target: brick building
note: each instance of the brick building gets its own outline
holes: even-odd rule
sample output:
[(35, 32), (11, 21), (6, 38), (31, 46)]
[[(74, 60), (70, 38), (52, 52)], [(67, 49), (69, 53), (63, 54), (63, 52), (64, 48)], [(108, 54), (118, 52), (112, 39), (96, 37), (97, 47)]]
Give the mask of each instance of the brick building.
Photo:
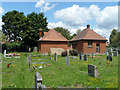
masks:
[(72, 45), (72, 48), (78, 50), (80, 52), (88, 54), (89, 53), (101, 53), (101, 54), (105, 53), (106, 49), (106, 43), (107, 39), (104, 38), (92, 30), (90, 29), (90, 25), (87, 25), (87, 28), (82, 31), (75, 37), (70, 41)]
[(39, 37), (40, 35), (38, 42), (38, 46), (40, 54), (41, 53), (49, 53), (47, 52), (52, 51), (52, 54), (56, 53), (55, 52), (59, 54), (61, 54), (61, 52), (68, 49), (68, 40), (59, 33), (53, 29), (51, 29), (47, 32), (44, 32), (44, 36), (42, 37), (41, 38), (42, 32), (42, 30), (39, 30), (39, 35), (40, 33)]

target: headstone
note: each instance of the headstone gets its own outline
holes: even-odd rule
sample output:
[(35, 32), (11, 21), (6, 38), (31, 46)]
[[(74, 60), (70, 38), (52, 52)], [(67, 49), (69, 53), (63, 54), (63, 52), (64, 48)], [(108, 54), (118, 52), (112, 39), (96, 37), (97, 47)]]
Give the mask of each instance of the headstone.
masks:
[(57, 54), (55, 52), (54, 60), (57, 61)]
[(38, 90), (36, 89), (40, 87), (38, 86), (41, 86), (42, 82), (42, 75), (41, 77), (40, 73), (36, 72), (35, 75), (35, 89)]
[(44, 57), (46, 57), (46, 53), (44, 53)]
[(70, 58), (71, 57), (67, 56), (66, 61), (66, 65), (69, 66), (70, 64)]
[(118, 56), (118, 52), (116, 51), (114, 51), (113, 54), (113, 56)]
[(29, 55), (28, 60), (29, 68), (30, 70), (31, 61), (32, 61), (30, 52)]
[(109, 60), (112, 61), (112, 56), (109, 56)]
[(97, 66), (96, 65), (92, 65), (88, 64), (88, 75), (94, 77), (99, 77), (99, 73), (97, 69)]
[(87, 55), (85, 53), (84, 57), (84, 61), (87, 61)]
[(4, 56), (6, 59), (6, 50), (4, 50)]
[(80, 60), (83, 60), (84, 55), (80, 54), (79, 53)]
[(29, 53), (31, 50), (31, 48), (29, 48)]
[(34, 47), (34, 52), (37, 52), (37, 47)]

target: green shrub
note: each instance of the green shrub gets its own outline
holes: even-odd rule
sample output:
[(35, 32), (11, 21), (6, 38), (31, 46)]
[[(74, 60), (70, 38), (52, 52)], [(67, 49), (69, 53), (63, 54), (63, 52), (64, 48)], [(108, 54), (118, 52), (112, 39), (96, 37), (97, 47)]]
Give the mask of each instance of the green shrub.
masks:
[(78, 51), (76, 50), (70, 50), (69, 53), (69, 55), (76, 56), (78, 55)]
[(67, 56), (67, 51), (65, 51), (61, 53), (62, 58), (63, 57)]

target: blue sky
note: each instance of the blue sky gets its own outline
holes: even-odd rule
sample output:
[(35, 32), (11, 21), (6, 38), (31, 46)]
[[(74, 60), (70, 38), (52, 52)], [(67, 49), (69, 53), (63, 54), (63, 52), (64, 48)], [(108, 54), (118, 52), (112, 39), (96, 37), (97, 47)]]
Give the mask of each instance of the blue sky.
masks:
[(91, 26), (91, 28), (99, 34), (108, 39), (111, 31), (112, 31), (113, 28), (117, 28), (118, 25), (117, 20), (117, 9), (118, 3), (116, 2), (46, 2), (43, 0), (41, 0), (37, 2), (2, 2), (2, 7), (4, 11), (2, 14), (3, 15), (7, 12), (9, 11), (16, 10), (20, 12), (24, 12), (25, 15), (32, 13), (30, 12), (35, 12), (39, 13), (42, 11), (43, 11), (45, 15), (48, 19), (48, 28), (53, 28), (59, 26), (61, 26), (70, 30), (71, 34), (75, 33), (77, 29), (81, 29), (82, 30), (87, 27), (85, 26), (88, 24), (92, 25)]

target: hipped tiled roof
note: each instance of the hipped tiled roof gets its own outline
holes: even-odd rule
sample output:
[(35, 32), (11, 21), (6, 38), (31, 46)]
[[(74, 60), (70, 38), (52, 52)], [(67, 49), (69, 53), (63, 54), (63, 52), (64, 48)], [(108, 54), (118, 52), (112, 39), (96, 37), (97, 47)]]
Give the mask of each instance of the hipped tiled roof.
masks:
[(38, 41), (69, 41), (59, 33), (53, 29), (51, 29)]
[(87, 28), (85, 29), (78, 34), (78, 35), (74, 37), (71, 41), (82, 40), (105, 40), (108, 41), (106, 40), (108, 39), (104, 38), (98, 34), (94, 31), (89, 28)]

